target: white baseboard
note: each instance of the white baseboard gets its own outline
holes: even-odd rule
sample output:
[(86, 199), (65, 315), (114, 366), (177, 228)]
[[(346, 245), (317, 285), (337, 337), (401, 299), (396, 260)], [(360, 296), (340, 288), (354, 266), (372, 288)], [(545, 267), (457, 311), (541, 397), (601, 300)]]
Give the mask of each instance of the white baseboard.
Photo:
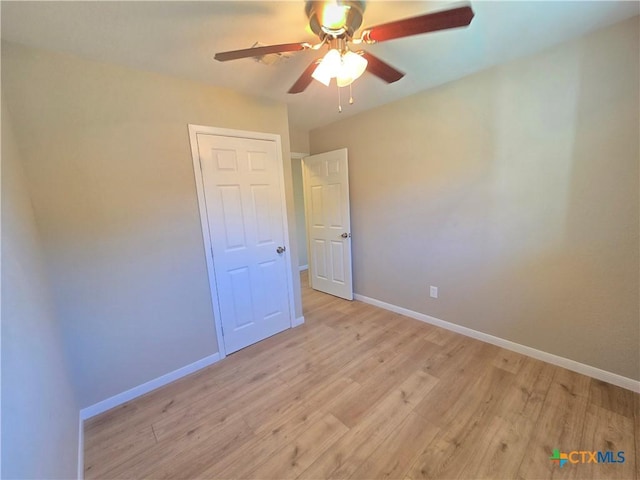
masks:
[(220, 361), (220, 354), (216, 353), (166, 374), (140, 385), (106, 399), (95, 404), (80, 410), (80, 416), (81, 420), (85, 420), (127, 402), (192, 373)]
[(355, 294), (355, 299), (390, 311), (461, 334), (476, 339), (567, 369), (635, 392), (640, 393), (640, 381), (629, 378), (569, 359), (533, 348), (449, 322), (372, 298), (361, 295)]
[(295, 327), (302, 325), (304, 322), (304, 316), (302, 316), (295, 318), (292, 322), (292, 328)]
[(309, 266), (307, 265), (303, 265), (299, 266), (299, 271), (301, 272), (307, 270), (308, 270)]
[(78, 480), (84, 480), (84, 421), (80, 412), (79, 417), (78, 445), (77, 476)]

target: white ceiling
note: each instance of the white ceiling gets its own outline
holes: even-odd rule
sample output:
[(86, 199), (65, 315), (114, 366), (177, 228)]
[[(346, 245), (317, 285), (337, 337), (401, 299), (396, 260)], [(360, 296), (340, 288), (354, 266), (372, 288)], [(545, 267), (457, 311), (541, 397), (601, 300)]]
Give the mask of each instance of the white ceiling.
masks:
[[(289, 106), (290, 123), (294, 128), (309, 130), (364, 110), (455, 79), (500, 63), (536, 52), (640, 13), (640, 3), (633, 1), (533, 1), (476, 1), (471, 3), (476, 15), (469, 27), (395, 40), (366, 47), (369, 51), (406, 73), (402, 80), (390, 85), (367, 73), (353, 84), (354, 105), (344, 105), (342, 115), (337, 112), (337, 91), (315, 82), (303, 93), (293, 96), (285, 93), (310, 62), (324, 52), (306, 51), (297, 53), (271, 66), (245, 59), (223, 63), (212, 60), (215, 52), (252, 47), (253, 43), (273, 44), (303, 41), (315, 43), (316, 39), (307, 26), (303, 1), (235, 1), (169, 2), (137, 1), (32, 2), (26, 1), (1, 1), (2, 38), (35, 47), (69, 52), (87, 58), (196, 80), (286, 102)], [(461, 4), (447, 1), (369, 1), (364, 16), (364, 27)], [(348, 89), (343, 89), (343, 104), (347, 103)]]

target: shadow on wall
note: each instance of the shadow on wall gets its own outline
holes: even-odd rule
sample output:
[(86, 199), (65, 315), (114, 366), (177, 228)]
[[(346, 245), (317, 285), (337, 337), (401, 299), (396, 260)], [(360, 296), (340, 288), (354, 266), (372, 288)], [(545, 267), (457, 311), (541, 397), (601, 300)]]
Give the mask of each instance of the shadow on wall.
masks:
[[(635, 18), (526, 59), (514, 61), (311, 132), (312, 153), (349, 147), (355, 291), (360, 294), (635, 379), (640, 378), (637, 350), (640, 334), (637, 320), (638, 296), (638, 30)], [(439, 286), (439, 299), (428, 298), (429, 285)]]

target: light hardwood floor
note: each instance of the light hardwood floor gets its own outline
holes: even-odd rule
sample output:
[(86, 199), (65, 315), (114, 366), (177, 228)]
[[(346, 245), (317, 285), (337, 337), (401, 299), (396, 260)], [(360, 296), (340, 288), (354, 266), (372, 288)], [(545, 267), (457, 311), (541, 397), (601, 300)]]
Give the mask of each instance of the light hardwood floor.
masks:
[[(638, 479), (640, 436), (640, 396), (632, 392), (484, 343), (358, 302), (349, 302), (308, 289), (304, 275), (303, 300), (306, 323), (229, 356), (225, 360), (92, 419), (85, 423), (85, 478), (247, 478), (270, 479), (301, 478), (407, 479), (434, 478), (505, 479), (570, 478), (574, 479), (603, 478)], [(564, 451), (624, 451), (624, 464), (567, 464), (561, 468), (549, 459), (555, 448)]]

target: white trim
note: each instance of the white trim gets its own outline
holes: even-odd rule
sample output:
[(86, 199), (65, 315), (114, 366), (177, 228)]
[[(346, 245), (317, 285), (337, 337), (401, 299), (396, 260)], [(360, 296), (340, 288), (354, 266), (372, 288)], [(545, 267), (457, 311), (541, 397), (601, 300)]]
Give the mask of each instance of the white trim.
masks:
[(292, 322), (292, 326), (295, 327), (299, 326), (303, 324), (304, 324), (304, 316), (302, 316), (295, 318), (296, 319)]
[(85, 420), (99, 414), (104, 412), (152, 391), (199, 370), (215, 363), (221, 360), (221, 356), (218, 352), (197, 361), (137, 386), (99, 402), (93, 405), (80, 410), (80, 416), (81, 420)]
[[(283, 230), (285, 242), (290, 242), (291, 240), (289, 229), (289, 223), (286, 196), (286, 181), (284, 171), (284, 159), (282, 151), (280, 135), (272, 135), (270, 136), (275, 140), (277, 152), (277, 160), (281, 184), (280, 186), (281, 204), (283, 219)], [(289, 303), (291, 328), (298, 325), (294, 323), (298, 320), (295, 316), (296, 312), (294, 296), (293, 273), (298, 260), (294, 260), (290, 253), (292, 249), (288, 247), (284, 254), (288, 257), (289, 268), (285, 268), (287, 279), (287, 283)], [(286, 161), (290, 162), (290, 159)]]
[(84, 421), (81, 412), (79, 412), (79, 420), (78, 443), (78, 455), (77, 472), (77, 476), (78, 480), (84, 480)]
[(559, 356), (475, 330), (401, 307), (355, 293), (354, 299), (427, 323), (491, 344), (579, 373), (635, 392), (640, 393), (640, 381), (635, 380), (563, 357)]
[(310, 155), (308, 153), (290, 152), (290, 157), (293, 159), (302, 159)]
[(307, 265), (303, 265), (299, 266), (299, 271), (301, 272), (307, 270), (308, 270), (309, 266), (308, 263)]

